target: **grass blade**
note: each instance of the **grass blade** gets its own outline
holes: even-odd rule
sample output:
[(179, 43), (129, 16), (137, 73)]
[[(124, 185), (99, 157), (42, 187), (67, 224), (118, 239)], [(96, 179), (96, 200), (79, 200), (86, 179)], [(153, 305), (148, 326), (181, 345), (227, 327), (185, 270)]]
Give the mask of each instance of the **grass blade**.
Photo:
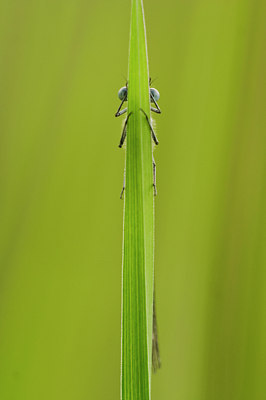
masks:
[(152, 349), (153, 286), (154, 246), (154, 208), (151, 131), (144, 114), (140, 109), (144, 110), (150, 119), (149, 76), (145, 26), (142, 0), (132, 0), (128, 87), (128, 112), (129, 118), (127, 128), (126, 163), (126, 179), (124, 221), (123, 258), (122, 320), (122, 358), (121, 381), (121, 400), (131, 399), (138, 400), (150, 399), (151, 383)]

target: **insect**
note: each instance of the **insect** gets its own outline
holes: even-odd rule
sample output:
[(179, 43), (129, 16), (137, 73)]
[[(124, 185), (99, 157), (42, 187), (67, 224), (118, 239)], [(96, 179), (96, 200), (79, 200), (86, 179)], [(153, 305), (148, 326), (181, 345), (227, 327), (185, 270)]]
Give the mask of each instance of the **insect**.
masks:
[[(126, 85), (119, 89), (118, 93), (118, 97), (121, 101), (121, 103), (116, 113), (115, 112), (115, 117), (119, 117), (127, 112), (127, 108), (121, 109), (123, 105), (127, 100), (128, 90), (128, 84), (126, 81)], [(160, 94), (158, 90), (150, 87), (149, 90), (150, 94), (150, 101), (155, 107), (151, 106), (151, 111), (161, 115), (161, 110), (157, 102), (160, 98)], [(127, 124), (130, 117), (132, 113), (131, 111), (126, 117), (121, 137), (119, 144), (119, 148), (123, 148), (122, 147), (126, 138)], [(148, 116), (143, 109), (139, 109), (145, 115), (146, 119), (151, 131), (152, 139), (157, 146), (159, 143), (151, 123)], [(156, 179), (156, 164), (153, 156), (152, 160), (153, 164), (153, 179), (154, 195), (157, 196)], [(123, 187), (120, 196), (121, 200), (125, 189), (125, 174), (124, 176)], [(149, 86), (152, 84), (151, 77), (149, 81)]]
[[(155, 303), (155, 290), (154, 288), (153, 309), (153, 323), (152, 346), (152, 364), (154, 373), (161, 365), (160, 356), (158, 342), (157, 327), (157, 323)], [(126, 83), (126, 86), (121, 87), (118, 93), (118, 98), (122, 101), (114, 117), (118, 117), (126, 113), (127, 113), (127, 108), (122, 109), (123, 104), (127, 101), (128, 91), (128, 83)], [(150, 110), (156, 113), (161, 114), (160, 106), (157, 103), (160, 97), (159, 91), (157, 89), (149, 87), (150, 99), (150, 103), (155, 106), (151, 106)], [(148, 124), (150, 128), (152, 139), (157, 146), (159, 143), (148, 116), (143, 109), (139, 109), (145, 116)], [(126, 117), (119, 145), (121, 149), (126, 138), (127, 123), (132, 112), (130, 112)], [(153, 169), (153, 179), (154, 195), (157, 196), (156, 181), (156, 166), (155, 161), (152, 155)], [(121, 200), (125, 189), (125, 172), (124, 175), (123, 187), (120, 196)], [(151, 77), (149, 81), (149, 86), (151, 86)]]

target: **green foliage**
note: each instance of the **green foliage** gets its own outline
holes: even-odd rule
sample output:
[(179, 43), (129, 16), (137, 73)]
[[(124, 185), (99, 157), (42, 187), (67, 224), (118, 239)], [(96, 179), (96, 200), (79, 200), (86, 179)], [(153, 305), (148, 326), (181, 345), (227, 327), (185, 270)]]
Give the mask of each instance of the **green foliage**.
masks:
[(150, 399), (150, 385), (152, 350), (153, 283), (154, 247), (153, 192), (152, 151), (151, 133), (148, 123), (141, 109), (150, 117), (149, 80), (149, 76), (145, 27), (142, 0), (132, 0), (130, 44), (128, 90), (128, 113), (129, 117), (127, 129), (126, 160), (126, 178), (124, 224), (123, 263), (122, 320), (122, 361), (121, 392), (122, 400), (132, 399), (137, 400)]
[[(100, 2), (80, 0), (0, 0), (0, 400), (119, 400), (120, 355), (121, 247), (123, 202), (119, 200), (123, 177), (124, 151), (118, 148), (121, 123), (113, 115), (118, 106), (117, 91), (123, 84), (128, 62), (128, 29), (130, 2), (118, 0)], [(162, 368), (152, 379), (152, 400), (264, 400), (266, 391), (266, 158), (266, 90), (265, 86), (266, 54), (266, 0), (246, 0), (224, 1), (144, 0), (149, 48), (150, 74), (161, 94), (160, 103), (163, 113), (157, 120), (160, 144), (156, 149), (158, 195), (156, 199), (155, 252), (156, 291)]]

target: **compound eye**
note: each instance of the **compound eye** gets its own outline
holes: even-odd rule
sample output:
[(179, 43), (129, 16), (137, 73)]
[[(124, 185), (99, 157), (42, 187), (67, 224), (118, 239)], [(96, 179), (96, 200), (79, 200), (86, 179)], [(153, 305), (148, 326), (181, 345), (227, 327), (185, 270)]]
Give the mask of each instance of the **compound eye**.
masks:
[(160, 94), (158, 90), (154, 88), (150, 88), (150, 93), (153, 97), (155, 100), (156, 101), (158, 101), (160, 97)]
[(126, 101), (127, 99), (127, 87), (123, 87), (119, 90), (118, 95), (118, 96), (121, 101), (125, 99)]

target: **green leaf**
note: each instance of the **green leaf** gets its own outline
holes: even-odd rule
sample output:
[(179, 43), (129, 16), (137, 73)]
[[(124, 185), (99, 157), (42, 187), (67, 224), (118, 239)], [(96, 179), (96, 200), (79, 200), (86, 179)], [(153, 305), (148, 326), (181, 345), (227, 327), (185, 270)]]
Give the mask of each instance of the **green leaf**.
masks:
[(151, 131), (147, 120), (141, 109), (150, 117), (149, 74), (143, 5), (141, 0), (132, 0), (130, 43), (128, 84), (128, 116), (126, 154), (126, 179), (124, 219), (123, 258), (122, 320), (122, 357), (121, 380), (121, 400), (142, 400), (150, 399), (151, 385), (152, 353), (152, 337), (154, 256), (154, 203)]

